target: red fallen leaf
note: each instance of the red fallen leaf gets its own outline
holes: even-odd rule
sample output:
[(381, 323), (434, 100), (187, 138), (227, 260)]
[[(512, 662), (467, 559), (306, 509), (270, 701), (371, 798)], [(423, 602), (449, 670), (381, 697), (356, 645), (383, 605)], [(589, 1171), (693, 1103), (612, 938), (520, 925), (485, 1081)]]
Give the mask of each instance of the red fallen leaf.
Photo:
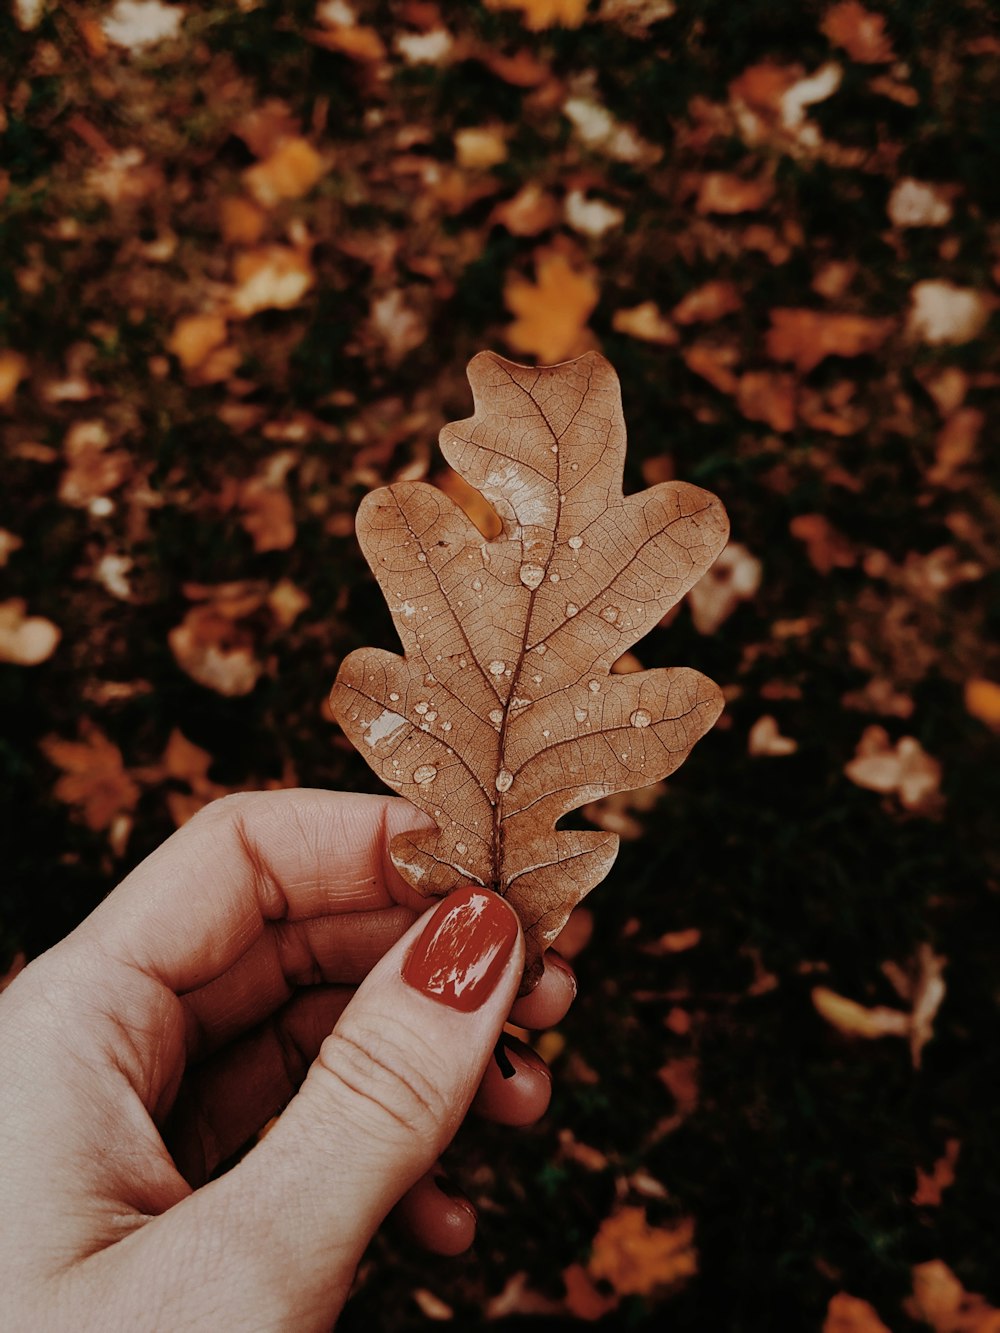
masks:
[(672, 1059), (658, 1070), (657, 1076), (672, 1096), (676, 1104), (676, 1115), (681, 1120), (685, 1119), (697, 1109), (700, 1096), (700, 1089), (698, 1080), (699, 1062), (695, 1056), (683, 1056)]
[(697, 1252), (694, 1246), (694, 1224), (691, 1218), (683, 1218), (663, 1227), (650, 1226), (644, 1208), (622, 1207), (603, 1221), (595, 1237), (587, 1269), (591, 1278), (607, 1280), (619, 1295), (649, 1295), (661, 1287), (681, 1282), (697, 1272)]
[(800, 372), (808, 373), (829, 355), (850, 357), (873, 352), (881, 346), (893, 328), (893, 320), (876, 319), (854, 314), (819, 311), (803, 308), (779, 308), (771, 311), (771, 326), (766, 337), (767, 353), (776, 360), (793, 363)]
[(844, 0), (827, 10), (820, 26), (822, 31), (834, 45), (846, 50), (849, 56), (858, 63), (875, 64), (888, 63), (896, 59), (891, 39), (885, 31), (886, 21), (884, 15), (867, 10), (856, 0)]
[(891, 1333), (870, 1303), (847, 1293), (842, 1292), (833, 1296), (829, 1303), (823, 1326), (822, 1333)]
[(618, 1307), (621, 1298), (614, 1294), (608, 1295), (600, 1292), (585, 1268), (579, 1264), (571, 1264), (563, 1270), (562, 1276), (565, 1290), (564, 1302), (566, 1310), (577, 1319), (587, 1322), (593, 1322), (600, 1319)]
[(933, 1260), (914, 1267), (912, 1271), (913, 1295), (904, 1302), (904, 1310), (910, 1317), (931, 1327), (935, 1333), (1000, 1333), (1000, 1310), (992, 1306), (980, 1295), (967, 1292), (950, 1268), (942, 1260)]
[(110, 829), (118, 816), (130, 814), (137, 804), (141, 793), (139, 787), (126, 771), (121, 750), (86, 718), (80, 724), (80, 741), (71, 741), (55, 736), (47, 736), (40, 743), (43, 753), (64, 774), (57, 781), (53, 790), (57, 799), (78, 809), (86, 826), (95, 831)]
[(934, 1164), (930, 1172), (926, 1172), (919, 1167), (916, 1172), (917, 1180), (916, 1188), (912, 1201), (916, 1206), (933, 1207), (941, 1205), (944, 1191), (955, 1182), (956, 1169), (962, 1143), (956, 1137), (946, 1141), (944, 1154)]

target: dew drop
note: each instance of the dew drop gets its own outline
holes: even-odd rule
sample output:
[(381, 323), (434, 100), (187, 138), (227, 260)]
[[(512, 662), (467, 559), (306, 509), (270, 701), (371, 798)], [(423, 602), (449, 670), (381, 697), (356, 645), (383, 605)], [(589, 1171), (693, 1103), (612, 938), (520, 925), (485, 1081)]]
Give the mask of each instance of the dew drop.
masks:
[(519, 573), (520, 581), (528, 588), (534, 590), (539, 586), (544, 577), (544, 569), (540, 566), (532, 564), (525, 564), (520, 567)]
[(421, 552), (417, 554), (417, 560), (421, 563), (426, 563), (427, 557), (425, 553)]
[(497, 676), (503, 675), (506, 669), (506, 665), (503, 661), (495, 660), (489, 664), (489, 670), (492, 675)]
[(600, 613), (601, 617), (607, 622), (612, 624), (616, 622), (620, 613), (620, 607), (609, 605), (602, 609)]
[(496, 789), (500, 792), (505, 792), (509, 790), (513, 781), (513, 776), (509, 770), (501, 769), (498, 773), (495, 782)]
[(462, 842), (455, 843), (455, 851), (460, 855), (465, 855), (468, 849), (466, 844)]
[(435, 678), (432, 673), (428, 672), (423, 678), (423, 683), (426, 685), (433, 685), (435, 682)]
[(413, 780), (420, 785), (430, 784), (437, 777), (437, 768), (433, 765), (428, 764), (419, 766), (413, 773)]
[(536, 674), (531, 678), (535, 684), (541, 684), (543, 680), (542, 674)]
[(550, 451), (554, 454), (558, 454), (558, 444), (554, 444), (550, 447)]
[(572, 550), (577, 551), (581, 549), (584, 544), (584, 539), (580, 536), (573, 536), (568, 539), (568, 545)]
[(429, 705), (426, 701), (419, 701), (414, 707), (414, 711), (418, 714), (423, 715), (427, 713)]
[(560, 576), (558, 573), (554, 573), (549, 576), (550, 580), (553, 584), (560, 582)]
[(482, 582), (477, 578), (472, 582), (472, 587), (476, 592), (481, 591), (482, 587)]
[(572, 603), (567, 603), (565, 610), (566, 615), (571, 618), (578, 614), (579, 607)]
[(426, 721), (429, 723), (433, 723), (436, 719), (438, 715), (436, 711), (431, 710), (426, 713)]
[(629, 720), (631, 725), (638, 728), (643, 728), (649, 726), (651, 722), (651, 716), (649, 712), (644, 709), (639, 708), (632, 713)]
[(591, 680), (588, 684), (588, 688), (592, 693), (596, 693), (600, 691), (600, 683), (596, 680)]
[(570, 464), (571, 471), (577, 472), (579, 468), (579, 465), (576, 461)]
[(552, 732), (548, 729), (543, 729), (542, 734), (545, 739), (549, 738)]
[(585, 709), (577, 707), (574, 711), (575, 720), (579, 723), (581, 723), (585, 721), (588, 715)]
[(544, 643), (539, 643), (535, 649), (535, 650), (539, 655), (543, 655), (547, 650), (547, 645)]
[(390, 692), (389, 697), (388, 695), (390, 701), (395, 702), (399, 700), (399, 696), (398, 692)]
[(500, 709), (492, 709), (489, 714), (489, 718), (491, 722), (498, 726), (503, 722), (503, 711)]
[(461, 656), (459, 659), (459, 667), (464, 669), (467, 665), (467, 660), (465, 656)]
[(441, 724), (443, 731), (448, 732), (452, 729), (453, 724), (449, 721), (446, 721)]

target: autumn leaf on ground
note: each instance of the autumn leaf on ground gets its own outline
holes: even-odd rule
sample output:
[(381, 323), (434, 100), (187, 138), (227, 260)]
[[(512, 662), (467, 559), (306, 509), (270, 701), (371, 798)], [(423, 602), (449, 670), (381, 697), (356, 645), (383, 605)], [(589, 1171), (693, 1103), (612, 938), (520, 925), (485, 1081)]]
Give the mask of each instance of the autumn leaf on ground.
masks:
[(588, 7), (588, 0), (486, 0), (486, 8), (493, 10), (511, 10), (520, 11), (525, 27), (532, 31), (539, 31), (553, 27), (577, 28), (583, 23)]
[(966, 1291), (958, 1278), (942, 1260), (933, 1260), (914, 1266), (912, 1273), (913, 1295), (904, 1302), (904, 1310), (912, 1318), (931, 1327), (935, 1333), (997, 1333), (1000, 1328), (1000, 1310), (992, 1306), (980, 1295)]
[(24, 355), (10, 348), (0, 349), (0, 408), (8, 407), (13, 403), (18, 386), (28, 373), (29, 363)]
[(538, 255), (536, 270), (537, 280), (534, 284), (516, 274), (509, 279), (504, 291), (505, 304), (517, 318), (507, 329), (507, 340), (515, 351), (535, 356), (544, 363), (557, 363), (581, 351), (588, 340), (585, 335), (586, 325), (599, 297), (598, 287), (592, 273), (574, 268), (562, 253), (549, 252)]
[(930, 1171), (925, 1171), (918, 1166), (916, 1172), (917, 1180), (916, 1187), (912, 1202), (917, 1206), (928, 1207), (935, 1207), (941, 1204), (944, 1191), (955, 1182), (956, 1168), (961, 1148), (960, 1140), (952, 1137), (946, 1142), (944, 1154), (935, 1161)]
[(841, 1292), (832, 1297), (829, 1303), (822, 1333), (890, 1333), (889, 1329), (880, 1318), (872, 1305), (868, 1302), (847, 1293)]
[(835, 46), (843, 48), (852, 59), (860, 63), (876, 64), (892, 62), (895, 58), (892, 42), (885, 30), (885, 17), (881, 14), (869, 11), (857, 0), (844, 0), (828, 9), (821, 24), (821, 30)]
[(859, 741), (855, 756), (844, 768), (845, 775), (857, 785), (881, 793), (896, 793), (904, 808), (919, 812), (933, 810), (939, 789), (941, 776), (941, 764), (924, 750), (916, 738), (905, 735), (893, 746), (885, 729), (876, 724), (865, 729)]
[(695, 628), (700, 634), (712, 634), (736, 609), (741, 602), (752, 600), (760, 586), (762, 575), (762, 563), (741, 543), (729, 543), (706, 575), (692, 588), (688, 603)]
[(21, 666), (34, 666), (46, 661), (56, 649), (62, 632), (54, 623), (43, 616), (27, 615), (27, 605), (23, 599), (14, 598), (0, 603), (0, 661)]
[(593, 832), (555, 832), (556, 819), (591, 800), (659, 780), (675, 769), (722, 710), (720, 690), (697, 672), (681, 668), (612, 675), (611, 666), (700, 578), (724, 545), (728, 524), (719, 501), (701, 489), (672, 480), (624, 499), (622, 489), (625, 435), (617, 376), (595, 352), (553, 369), (529, 368), (483, 352), (469, 365), (476, 415), (443, 429), (440, 447), (452, 467), (483, 493), (503, 521), (503, 534), (487, 543), (460, 508), (439, 490), (423, 483), (399, 483), (366, 496), (358, 516), (358, 538), (388, 601), (406, 657), (367, 647), (343, 662), (330, 703), (350, 739), (384, 781), (434, 817), (437, 830), (397, 836), (390, 849), (394, 863), (420, 893), (443, 896), (463, 880), (494, 888), (521, 914), (529, 949), (526, 985), (538, 979), (541, 952), (558, 934), (573, 907), (606, 875), (617, 852), (617, 836)]
[(994, 298), (975, 289), (960, 287), (946, 280), (929, 279), (918, 282), (911, 291), (911, 305), (906, 324), (906, 332), (909, 338), (932, 345), (961, 344), (971, 341), (982, 331), (995, 304)]
[(227, 697), (238, 697), (251, 693), (264, 669), (254, 654), (254, 635), (241, 621), (258, 609), (264, 599), (264, 593), (252, 585), (232, 584), (212, 587), (191, 585), (186, 591), (200, 603), (188, 611), (181, 623), (168, 632), (168, 643), (179, 667), (198, 683)]
[(691, 1218), (682, 1218), (671, 1225), (660, 1227), (649, 1225), (644, 1208), (624, 1207), (604, 1220), (595, 1236), (588, 1268), (591, 1278), (607, 1280), (620, 1295), (649, 1295), (660, 1287), (679, 1282), (697, 1273), (697, 1252), (694, 1246), (694, 1224)]
[(121, 751), (107, 736), (88, 720), (81, 722), (80, 741), (71, 741), (55, 736), (46, 737), (40, 744), (44, 754), (64, 774), (57, 781), (53, 790), (57, 799), (78, 808), (85, 824), (94, 831), (113, 829), (116, 819), (130, 814), (137, 804), (141, 793), (138, 785), (127, 773)]
[(1000, 683), (988, 679), (974, 678), (966, 682), (964, 692), (965, 707), (969, 714), (993, 729), (1000, 729)]
[(793, 363), (800, 372), (808, 373), (829, 355), (850, 357), (872, 352), (880, 347), (893, 327), (892, 321), (852, 314), (818, 311), (805, 308), (787, 308), (771, 310), (771, 327), (766, 336), (767, 353), (777, 361)]

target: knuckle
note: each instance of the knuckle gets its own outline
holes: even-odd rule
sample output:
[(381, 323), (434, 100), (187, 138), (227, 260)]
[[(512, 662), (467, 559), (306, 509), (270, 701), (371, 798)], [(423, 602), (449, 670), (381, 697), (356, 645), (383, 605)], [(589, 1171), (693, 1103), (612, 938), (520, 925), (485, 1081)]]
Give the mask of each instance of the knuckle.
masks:
[(316, 1063), (324, 1075), (336, 1081), (340, 1091), (354, 1103), (358, 1116), (369, 1121), (373, 1129), (379, 1125), (397, 1132), (400, 1127), (423, 1142), (439, 1138), (448, 1120), (448, 1099), (435, 1077), (428, 1051), (409, 1033), (404, 1040), (354, 1025), (350, 1030), (336, 1028), (324, 1041)]

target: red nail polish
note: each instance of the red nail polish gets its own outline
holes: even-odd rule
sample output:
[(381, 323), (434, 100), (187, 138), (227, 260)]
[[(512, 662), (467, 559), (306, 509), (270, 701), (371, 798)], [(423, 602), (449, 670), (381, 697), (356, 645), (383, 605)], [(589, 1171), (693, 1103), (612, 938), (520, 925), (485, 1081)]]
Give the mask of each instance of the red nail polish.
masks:
[(516, 943), (518, 930), (517, 919), (508, 905), (494, 893), (470, 886), (452, 893), (436, 907), (402, 967), (402, 979), (419, 991), (461, 1012), (470, 1012), (480, 1007), (492, 993)]

